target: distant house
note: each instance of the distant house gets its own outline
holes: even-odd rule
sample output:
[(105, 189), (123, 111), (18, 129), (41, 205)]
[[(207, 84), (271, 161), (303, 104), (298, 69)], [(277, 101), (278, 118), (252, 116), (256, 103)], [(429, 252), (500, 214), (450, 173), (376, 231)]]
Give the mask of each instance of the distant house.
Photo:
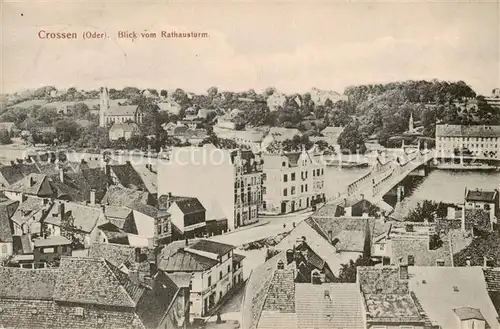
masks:
[[(463, 220), (464, 218), (463, 229), (468, 231), (473, 226), (486, 230), (490, 230), (498, 224), (498, 218), (500, 215), (500, 200), (499, 191), (495, 189), (495, 190), (486, 191), (477, 189), (475, 190), (470, 190), (466, 189), (465, 196), (464, 213)], [(484, 223), (480, 223), (476, 220), (474, 223), (467, 221), (471, 216), (467, 216), (472, 212), (480, 213), (484, 213), (486, 216)]]
[(47, 217), (49, 211), (52, 207), (52, 203), (50, 203), (48, 199), (43, 199), (31, 197), (27, 197), (23, 202), (15, 201), (15, 209), (11, 218), (11, 222), (13, 229), (14, 235), (32, 234), (39, 234), (42, 228), (40, 223)]
[(66, 238), (62, 236), (51, 236), (44, 239), (44, 238), (35, 239), (33, 242), (34, 248), (33, 252), (34, 254), (34, 262), (46, 262), (59, 261), (62, 256), (71, 256), (72, 252), (71, 241)]
[(335, 147), (338, 146), (338, 138), (343, 131), (345, 127), (336, 127), (330, 126), (325, 128), (321, 131), (322, 137), (315, 137), (314, 140), (317, 141), (322, 140), (326, 142), (330, 145)]
[(170, 218), (172, 225), (172, 240), (182, 240), (185, 238), (189, 238), (202, 237), (207, 233), (206, 228), (206, 210), (197, 198), (167, 195), (159, 197), (160, 208), (166, 209), (166, 211), (170, 214)]
[(169, 101), (161, 102), (160, 102), (157, 104), (160, 110), (160, 111), (167, 112), (172, 114), (177, 115), (179, 114), (181, 110), (181, 106), (179, 104), (172, 100), (167, 100)]
[[(0, 290), (0, 302), (2, 309), (0, 320), (3, 326), (21, 328), (97, 328), (101, 327), (138, 329), (151, 328), (158, 329), (163, 328), (180, 329), (189, 323), (189, 288), (179, 288), (163, 271), (153, 271), (148, 279), (148, 284), (138, 282), (114, 265), (103, 259), (62, 256), (59, 267), (39, 270), (30, 270), (8, 267), (0, 267), (0, 280), (3, 284)], [(81, 284), (74, 284), (77, 280)]]
[(137, 124), (133, 123), (129, 123), (125, 122), (126, 123), (114, 123), (110, 129), (109, 130), (109, 138), (112, 142), (121, 138), (128, 140), (132, 137), (135, 136), (139, 133), (139, 128)]

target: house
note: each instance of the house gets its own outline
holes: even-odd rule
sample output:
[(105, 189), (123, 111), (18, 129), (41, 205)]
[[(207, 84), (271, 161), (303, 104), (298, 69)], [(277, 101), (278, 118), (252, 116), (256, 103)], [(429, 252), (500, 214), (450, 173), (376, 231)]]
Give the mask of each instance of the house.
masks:
[(58, 174), (52, 175), (50, 177), (50, 185), (54, 193), (53, 197), (57, 199), (78, 202), (87, 202), (94, 205), (100, 201), (104, 195), (106, 189), (105, 185), (99, 183), (91, 185), (82, 172), (72, 173), (74, 172), (67, 172), (61, 167)]
[(304, 241), (326, 262), (333, 273), (338, 274), (342, 264), (349, 263), (350, 259), (354, 261), (361, 256), (370, 257), (371, 253), (372, 235), (378, 233), (381, 223), (372, 218), (355, 217), (319, 218), (315, 218), (311, 217), (297, 224), (275, 247), (278, 250), (285, 250), (292, 249), (299, 243)]
[(101, 88), (100, 102), (99, 119), (99, 127), (105, 127), (110, 124), (117, 123), (124, 123), (131, 122), (139, 124), (143, 122), (143, 113), (137, 105), (124, 105), (116, 104), (117, 102), (112, 103), (109, 98), (108, 88), (103, 87), (105, 88)]
[(499, 328), (498, 314), (488, 294), (487, 286), (481, 267), (416, 267), (409, 267), (409, 286), (432, 325), (444, 329), (464, 328), (468, 329), (477, 328)]
[(390, 264), (395, 265), (403, 261), (411, 266), (453, 266), (453, 254), (448, 234), (437, 232), (435, 223), (416, 223), (394, 222), (388, 222), (384, 224), (386, 230), (373, 237), (373, 256), (381, 259), (384, 264)]
[(257, 130), (251, 129), (241, 130), (219, 129), (213, 132), (220, 138), (228, 139), (232, 140), (241, 146), (248, 148), (257, 154), (260, 150), (260, 146), (264, 137), (264, 132)]
[(158, 163), (158, 178), (159, 182), (158, 191), (159, 195), (169, 195), (167, 194), (195, 197), (202, 203), (206, 210), (206, 217), (207, 221), (227, 219), (228, 230), (233, 230), (238, 227), (258, 222), (258, 212), (262, 198), (261, 192), (262, 180), (262, 165), (260, 156), (250, 151), (219, 149), (209, 143), (201, 147), (172, 148), (171, 161)]
[(314, 270), (311, 275), (311, 282), (301, 282), (301, 270), (295, 261), (288, 262), (286, 254), (280, 253), (253, 270), (247, 283), (242, 308), (242, 322), (241, 327), (245, 329), (290, 328), (304, 329), (315, 328), (321, 329), (338, 328), (364, 329), (362, 302), (362, 297), (356, 283), (332, 283), (324, 280), (324, 275), (320, 271)]
[(26, 200), (26, 197), (50, 198), (54, 196), (54, 192), (51, 187), (49, 179), (46, 175), (38, 174), (29, 174), (28, 176), (13, 184), (7, 187), (3, 187), (3, 192), (5, 196), (12, 200), (21, 201)]
[(56, 235), (57, 236), (61, 235), (71, 239), (73, 243), (78, 245), (82, 248), (88, 248), (93, 241), (96, 241), (96, 237), (98, 233), (98, 226), (107, 222), (106, 221), (102, 208), (73, 202), (61, 201), (56, 201), (46, 217), (41, 221), (42, 229), (42, 233), (48, 236)]
[(19, 181), (30, 174), (35, 173), (39, 173), (39, 170), (36, 165), (31, 163), (29, 164), (23, 163), (23, 164), (12, 162), (11, 165), (0, 165), (0, 189), (11, 185)]
[(49, 211), (53, 205), (48, 199), (43, 199), (32, 197), (28, 197), (22, 202), (16, 201), (16, 207), (11, 218), (11, 223), (13, 227), (14, 235), (33, 234), (40, 234), (41, 230), (41, 223), (47, 216)]
[(172, 226), (172, 240), (183, 240), (187, 238), (191, 239), (197, 237), (202, 237), (207, 233), (206, 228), (206, 210), (197, 198), (177, 196), (169, 195), (160, 196), (159, 200), (160, 208), (165, 209), (170, 215), (170, 219)]
[(29, 328), (55, 327), (76, 328), (97, 328), (105, 326), (107, 328), (168, 328), (181, 329), (189, 322), (189, 307), (186, 291), (179, 288), (162, 270), (151, 274), (148, 285), (135, 282), (119, 269), (104, 259), (69, 257), (62, 256), (59, 268), (32, 270), (8, 267), (0, 267), (0, 281), (4, 283), (0, 288), (0, 323), (6, 327)]
[(313, 153), (303, 150), (300, 152), (292, 152), (280, 154), (263, 154), (263, 192), (262, 213), (279, 214), (283, 214), (312, 207), (316, 203), (321, 202), (325, 199), (324, 174), (326, 166), (324, 162), (319, 160)]
[[(198, 240), (191, 243), (186, 238), (186, 243), (183, 241), (174, 242), (163, 249), (158, 261), (158, 268), (164, 271), (168, 274), (185, 273), (192, 273), (192, 283), (190, 300), (191, 304), (190, 312), (193, 317), (200, 317), (205, 316), (217, 306), (224, 298), (229, 293), (235, 288), (234, 282), (242, 282), (242, 270), (241, 261), (244, 256), (238, 256), (234, 259), (234, 246), (229, 245), (209, 240)], [(234, 269), (236, 264), (237, 270)]]
[(122, 206), (126, 206), (130, 205), (134, 203), (140, 203), (149, 205), (154, 206), (157, 202), (151, 194), (146, 191), (142, 191), (123, 187), (114, 185), (109, 187), (105, 195), (101, 201), (101, 204), (107, 205)]
[(448, 158), (456, 156), (457, 153), (469, 153), (474, 157), (493, 159), (500, 159), (500, 126), (482, 125), (448, 125), (438, 124), (436, 127), (436, 157), (441, 158)]
[(302, 136), (302, 133), (298, 129), (294, 128), (271, 127), (269, 131), (262, 141), (261, 146), (261, 150), (265, 150), (274, 142), (282, 142), (286, 140), (292, 140), (294, 136)]
[(66, 238), (62, 236), (50, 236), (46, 238), (38, 238), (33, 241), (34, 250), (33, 248), (34, 258), (34, 262), (48, 262), (59, 261), (61, 258), (61, 256), (71, 256), (72, 252), (71, 241)]
[(122, 138), (125, 140), (129, 140), (130, 138), (139, 134), (139, 128), (137, 124), (135, 123), (124, 122), (122, 123), (114, 123), (109, 130), (108, 135), (109, 133), (109, 138), (111, 141), (115, 141), (120, 139)]
[[(462, 228), (464, 230), (469, 230), (473, 227), (489, 231), (495, 228), (498, 224), (497, 220), (500, 215), (500, 200), (499, 191), (495, 189), (489, 191), (477, 189), (473, 190), (466, 189), (465, 193), (463, 221)], [(474, 222), (467, 220), (471, 217), (485, 217), (482, 222), (476, 221)], [(475, 216), (471, 213), (483, 213), (485, 216)]]

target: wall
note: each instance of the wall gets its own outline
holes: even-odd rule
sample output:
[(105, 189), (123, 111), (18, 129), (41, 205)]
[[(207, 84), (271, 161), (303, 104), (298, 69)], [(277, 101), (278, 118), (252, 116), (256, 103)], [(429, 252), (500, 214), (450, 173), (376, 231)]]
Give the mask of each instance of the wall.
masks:
[(13, 244), (11, 243), (0, 243), (0, 259), (9, 256), (13, 254)]
[[(61, 255), (70, 256), (71, 256), (72, 253), (70, 244), (66, 246), (56, 246), (38, 247), (34, 248), (34, 261), (37, 262), (46, 262), (53, 261), (56, 259), (60, 259)], [(50, 248), (54, 248), (54, 252), (50, 253), (45, 253), (41, 251), (46, 250)]]
[(139, 235), (146, 238), (154, 238), (155, 226), (155, 222), (154, 218), (135, 210), (133, 210), (133, 214), (135, 221), (137, 229), (138, 235)]

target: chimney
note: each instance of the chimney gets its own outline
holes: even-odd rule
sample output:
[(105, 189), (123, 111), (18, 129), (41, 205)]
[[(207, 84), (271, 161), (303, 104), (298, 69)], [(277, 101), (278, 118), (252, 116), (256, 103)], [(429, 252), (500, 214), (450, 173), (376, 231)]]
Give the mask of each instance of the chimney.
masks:
[(331, 243), (333, 240), (333, 231), (332, 230), (328, 230), (328, 236)]
[(188, 247), (189, 245), (189, 240), (186, 236), (185, 241), (185, 246)]
[(329, 290), (325, 290), (324, 293), (324, 299), (332, 300), (331, 299)]
[(286, 252), (287, 265), (288, 264), (289, 264), (293, 262), (294, 260), (294, 251), (292, 249), (288, 249)]
[(96, 203), (96, 191), (95, 189), (91, 189), (90, 192), (90, 203), (91, 205), (95, 205)]
[(58, 211), (61, 221), (65, 220), (64, 219), (65, 213), (65, 206), (64, 202), (60, 202), (58, 205)]
[(408, 269), (408, 265), (406, 264), (400, 264), (399, 267), (399, 272), (400, 280), (408, 280), (409, 278)]
[(59, 178), (62, 184), (63, 182), (63, 185), (65, 181), (64, 176), (64, 170), (65, 169), (61, 168), (59, 170)]
[(485, 256), (483, 256), (483, 267), (486, 268), (494, 267), (493, 260), (492, 258)]
[(157, 270), (157, 266), (155, 262), (149, 262), (149, 267), (150, 271), (149, 274), (152, 279), (156, 274)]
[(277, 264), (277, 269), (280, 270), (284, 269), (284, 262), (280, 259)]
[(469, 267), (471, 266), (471, 258), (469, 255), (466, 259), (466, 266)]
[(21, 192), (21, 198), (20, 203), (24, 203), (22, 202), (26, 201), (27, 198), (24, 192)]
[(141, 254), (141, 249), (139, 248), (135, 248), (135, 261), (136, 263), (140, 263), (141, 259), (140, 260), (141, 256), (140, 258)]
[(29, 177), (29, 187), (30, 187), (34, 186), (35, 182), (33, 177), (31, 174)]
[(44, 198), (43, 201), (43, 205), (47, 205), (49, 203), (49, 199), (48, 198)]
[(344, 207), (347, 207), (347, 198), (344, 198)]

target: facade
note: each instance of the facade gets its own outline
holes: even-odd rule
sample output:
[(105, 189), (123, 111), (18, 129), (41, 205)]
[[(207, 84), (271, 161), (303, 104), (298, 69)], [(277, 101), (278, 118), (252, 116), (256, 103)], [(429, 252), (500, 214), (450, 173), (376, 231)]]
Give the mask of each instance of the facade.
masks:
[(51, 236), (45, 239), (35, 239), (33, 242), (34, 247), (33, 251), (34, 255), (34, 262), (46, 262), (59, 261), (61, 258), (61, 256), (71, 256), (72, 252), (71, 241), (66, 238), (62, 236)]
[(108, 88), (104, 87), (101, 90), (100, 99), (99, 122), (99, 127), (105, 127), (110, 124), (117, 123), (128, 123), (126, 122), (142, 123), (143, 119), (143, 114), (139, 109), (137, 105), (128, 105), (112, 104), (109, 95)]
[(489, 220), (490, 230), (494, 226), (498, 224), (498, 218), (500, 215), (500, 198), (498, 190), (483, 191), (478, 189), (474, 190), (468, 190), (466, 189), (465, 193), (464, 212), (463, 219), (466, 219), (465, 212), (475, 210), (479, 210), (484, 212), (488, 214)]
[[(241, 282), (242, 274), (242, 270), (241, 261), (243, 256), (233, 254), (234, 247), (232, 246), (208, 240), (198, 240), (191, 243), (187, 240), (173, 243), (163, 249), (163, 253), (158, 262), (158, 268), (169, 274), (190, 273), (191, 277), (190, 313), (192, 317), (198, 317), (207, 316), (225, 297), (229, 293), (235, 288), (234, 282)], [(238, 264), (238, 269), (234, 268), (233, 264)]]
[(262, 213), (282, 214), (304, 209), (311, 207), (315, 203), (325, 198), (324, 180), (324, 176), (326, 165), (318, 159), (310, 152), (304, 150), (301, 152), (297, 152), (282, 154), (263, 154), (264, 163), (263, 168), (263, 198)]
[(161, 201), (161, 207), (165, 209), (166, 208), (170, 216), (172, 227), (172, 240), (181, 240), (188, 238), (202, 237), (207, 233), (206, 224), (206, 211), (202, 204), (196, 198), (167, 195), (160, 197)]
[(436, 125), (436, 151), (437, 157), (445, 158), (458, 156), (460, 153), (465, 154), (469, 154), (474, 157), (487, 159), (500, 160), (500, 126), (474, 125), (470, 126), (452, 125)]
[(122, 138), (125, 140), (128, 140), (139, 133), (139, 127), (134, 123), (130, 123), (124, 122), (126, 123), (114, 123), (110, 129), (109, 130), (109, 139), (112, 141), (118, 140)]
[(233, 230), (238, 227), (258, 222), (258, 210), (261, 203), (261, 185), (262, 165), (260, 156), (250, 151), (216, 149), (215, 146), (207, 144), (202, 147), (173, 148), (169, 163), (159, 163), (158, 168), (158, 193), (165, 196), (169, 193), (197, 198), (206, 210), (206, 221), (227, 219), (228, 230)]

